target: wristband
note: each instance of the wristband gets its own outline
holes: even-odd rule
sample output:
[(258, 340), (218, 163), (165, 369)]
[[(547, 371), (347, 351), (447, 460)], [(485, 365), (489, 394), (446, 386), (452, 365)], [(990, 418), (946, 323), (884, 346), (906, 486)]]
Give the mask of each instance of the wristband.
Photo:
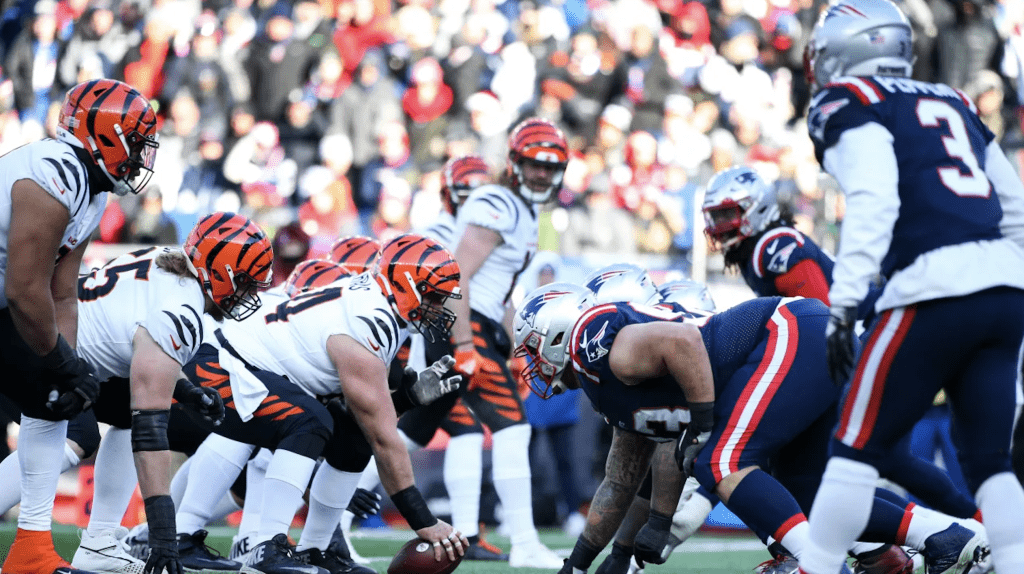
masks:
[(709, 402), (689, 403), (689, 407), (691, 418), (690, 424), (699, 435), (700, 432), (711, 431), (714, 425), (714, 401)]
[(436, 517), (431, 513), (424, 499), (416, 486), (411, 486), (398, 492), (391, 496), (392, 501), (402, 516), (409, 524), (413, 530), (418, 530), (435, 525), (438, 521)]
[(575, 546), (568, 560), (568, 564), (574, 568), (585, 571), (590, 567), (602, 549), (592, 545), (580, 536), (577, 541)]
[(177, 531), (175, 521), (175, 509), (173, 501), (169, 495), (157, 495), (145, 499), (144, 503), (149, 529), (149, 543), (152, 548), (167, 548), (176, 547), (177, 541)]

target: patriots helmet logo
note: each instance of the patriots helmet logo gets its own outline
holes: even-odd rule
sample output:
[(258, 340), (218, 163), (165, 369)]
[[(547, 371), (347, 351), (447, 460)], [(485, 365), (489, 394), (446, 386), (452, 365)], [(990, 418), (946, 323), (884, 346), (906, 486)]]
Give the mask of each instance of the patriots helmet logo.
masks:
[(602, 285), (609, 280), (615, 277), (625, 274), (629, 270), (621, 269), (617, 269), (602, 273), (593, 278), (586, 286), (588, 288), (595, 293), (599, 291)]
[(604, 356), (608, 354), (609, 350), (601, 345), (601, 341), (604, 337), (608, 323), (606, 320), (596, 334), (588, 339), (587, 335), (588, 329), (585, 329), (582, 336), (581, 346), (589, 362), (596, 362)]
[(566, 291), (549, 291), (541, 294), (528, 300), (524, 305), (522, 310), (519, 312), (524, 322), (534, 328), (536, 317), (538, 312), (547, 302), (558, 298), (565, 295), (571, 295)]

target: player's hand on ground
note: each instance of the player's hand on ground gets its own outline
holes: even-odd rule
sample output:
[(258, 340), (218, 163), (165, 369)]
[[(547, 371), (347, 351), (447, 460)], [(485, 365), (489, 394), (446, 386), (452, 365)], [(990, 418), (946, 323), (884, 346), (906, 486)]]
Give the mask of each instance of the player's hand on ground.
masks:
[(366, 519), (368, 516), (377, 514), (380, 509), (380, 505), (381, 497), (375, 493), (361, 488), (357, 488), (350, 501), (347, 510), (362, 519)]
[(151, 541), (149, 555), (145, 565), (144, 574), (185, 574), (180, 561), (177, 549), (173, 549), (161, 548), (153, 546)]
[(640, 565), (640, 561), (656, 564), (663, 564), (673, 549), (669, 544), (671, 523), (671, 517), (664, 515), (652, 510), (647, 523), (640, 529), (634, 540), (634, 555)]
[(226, 415), (225, 405), (221, 396), (215, 389), (193, 385), (188, 379), (180, 379), (174, 390), (174, 399), (183, 405), (187, 405), (216, 426), (220, 425)]
[(449, 561), (454, 561), (457, 556), (462, 556), (469, 545), (468, 539), (446, 522), (439, 520), (432, 526), (423, 528), (416, 531), (417, 535), (422, 539), (432, 544), (436, 561), (441, 561), (446, 553)]
[[(437, 400), (442, 396), (459, 388), (462, 378), (459, 374), (445, 377), (456, 364), (456, 360), (450, 355), (446, 355), (419, 373), (412, 373), (415, 377), (415, 382), (411, 387), (411, 392), (416, 403), (420, 405), (427, 405)], [(411, 369), (407, 367), (406, 372), (408, 376)]]
[(853, 371), (856, 349), (856, 335), (854, 331), (857, 309), (853, 307), (833, 306), (830, 310), (830, 318), (826, 330), (826, 344), (828, 371), (833, 383), (837, 386), (843, 386), (849, 379)]

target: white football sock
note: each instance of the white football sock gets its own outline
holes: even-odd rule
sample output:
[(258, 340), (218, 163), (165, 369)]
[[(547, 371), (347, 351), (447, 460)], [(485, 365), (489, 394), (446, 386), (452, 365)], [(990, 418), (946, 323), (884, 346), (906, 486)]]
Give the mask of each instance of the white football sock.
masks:
[(324, 462), (317, 469), (310, 488), (309, 509), (298, 547), (298, 551), (314, 547), (322, 550), (326, 549), (346, 507), (349, 503), (360, 479), (362, 473), (351, 473), (338, 470)]
[(131, 441), (131, 429), (122, 429), (110, 426), (102, 439), (97, 452), (94, 476), (94, 498), (88, 529), (90, 535), (97, 536), (106, 531), (116, 529), (121, 523), (137, 484), (137, 475)]
[(282, 449), (277, 449), (267, 469), (265, 480), (260, 524), (254, 545), (263, 542), (281, 533), (287, 534), (297, 509), (302, 505), (302, 497), (315, 467), (316, 460)]
[(452, 526), (467, 537), (479, 535), (479, 516), (482, 474), (482, 452), (484, 437), (482, 433), (472, 433), (450, 438), (445, 454), (443, 472), (444, 483), (449, 496), (451, 507)]
[(193, 457), (186, 488), (181, 504), (177, 507), (176, 524), (179, 533), (191, 534), (205, 527), (212, 519), (216, 507), (238, 476), (255, 447), (229, 439), (212, 433), (201, 445)]
[(508, 524), (511, 542), (513, 546), (532, 543), (538, 541), (538, 535), (533, 522), (531, 474), (528, 451), (531, 428), (528, 424), (520, 424), (492, 433), (492, 466), (494, 486), (502, 505), (503, 521)]
[(21, 508), (18, 520), (18, 527), (25, 530), (42, 531), (51, 531), (52, 512), (55, 499), (58, 481), (63, 463), (68, 421), (47, 421), (22, 415), (19, 432), (17, 453), (20, 464), (21, 486)]
[(372, 491), (378, 487), (381, 483), (378, 469), (376, 464), (375, 457), (371, 456), (367, 466), (361, 474), (359, 482), (357, 486), (368, 491)]
[(800, 559), (801, 569), (808, 574), (833, 574), (839, 571), (846, 558), (847, 551), (863, 531), (869, 520), (878, 472), (870, 465), (840, 457), (832, 457), (828, 463), (810, 514), (810, 543)]
[(194, 458), (194, 454), (193, 457), (187, 458), (174, 474), (170, 483), (170, 495), (176, 508), (180, 508), (184, 497), (188, 482), (188, 475)]
[(1024, 492), (1013, 473), (1005, 472), (991, 476), (981, 484), (976, 495), (982, 513), (991, 551), (992, 561), (996, 572), (1024, 573), (1024, 538), (1021, 534), (1024, 530)]
[[(19, 457), (14, 453), (0, 461), (0, 515), (4, 514), (20, 502), (21, 498), (21, 469)], [(80, 459), (71, 446), (65, 441), (64, 455), (61, 473), (75, 467), (80, 463)]]
[(779, 542), (799, 561), (810, 546), (810, 529), (807, 521), (802, 521), (790, 528)]
[(239, 527), (239, 536), (254, 535), (258, 532), (261, 517), (266, 471), (272, 457), (272, 451), (264, 448), (259, 451), (255, 458), (249, 461), (246, 467), (246, 493), (242, 517)]
[(954, 518), (930, 509), (924, 508), (919, 505), (914, 505), (911, 510), (911, 518), (905, 538), (905, 546), (918, 550), (922, 550), (926, 539), (933, 534), (945, 530), (955, 522)]
[(877, 550), (885, 545), (881, 543), (856, 542), (849, 548), (849, 554), (854, 555), (858, 555)]

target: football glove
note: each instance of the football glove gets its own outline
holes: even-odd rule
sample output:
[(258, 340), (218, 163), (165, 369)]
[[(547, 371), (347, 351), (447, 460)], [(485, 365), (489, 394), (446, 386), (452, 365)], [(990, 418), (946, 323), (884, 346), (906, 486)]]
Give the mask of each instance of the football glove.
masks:
[(379, 512), (381, 497), (375, 493), (361, 488), (357, 488), (350, 501), (347, 510), (362, 519), (366, 519), (371, 515), (375, 515)]
[(456, 360), (449, 355), (445, 355), (436, 362), (418, 373), (410, 367), (406, 367), (405, 376), (416, 381), (407, 387), (414, 403), (418, 405), (427, 405), (437, 400), (442, 396), (459, 388), (463, 375), (444, 376), (456, 365)]
[(143, 572), (145, 574), (185, 574), (180, 561), (175, 523), (175, 507), (169, 495), (151, 496), (144, 500), (144, 504), (149, 525), (149, 554)]
[(690, 403), (689, 408), (691, 416), (691, 421), (677, 443), (675, 453), (675, 460), (680, 471), (684, 472), (687, 477), (692, 475), (694, 462), (703, 447), (709, 440), (714, 421), (714, 402)]
[(825, 331), (828, 369), (829, 374), (835, 386), (842, 386), (848, 381), (853, 371), (856, 349), (856, 335), (854, 331), (857, 311), (856, 307), (832, 306), (830, 310), (830, 319)]
[(605, 559), (594, 574), (627, 574), (630, 567), (630, 562), (633, 556), (633, 548), (621, 545), (617, 542), (613, 542), (611, 553)]
[(182, 378), (177, 381), (172, 397), (179, 403), (188, 406), (216, 426), (220, 426), (226, 415), (225, 406), (222, 397), (215, 389), (193, 385), (187, 378)]
[(54, 349), (42, 358), (43, 367), (59, 380), (48, 395), (47, 407), (63, 419), (70, 420), (91, 406), (99, 396), (100, 385), (87, 362), (79, 356), (62, 335), (58, 335), (57, 343)]
[(658, 564), (664, 564), (674, 548), (669, 543), (670, 539), (671, 517), (652, 510), (646, 523), (637, 534), (634, 540), (634, 554), (639, 565), (643, 562)]

